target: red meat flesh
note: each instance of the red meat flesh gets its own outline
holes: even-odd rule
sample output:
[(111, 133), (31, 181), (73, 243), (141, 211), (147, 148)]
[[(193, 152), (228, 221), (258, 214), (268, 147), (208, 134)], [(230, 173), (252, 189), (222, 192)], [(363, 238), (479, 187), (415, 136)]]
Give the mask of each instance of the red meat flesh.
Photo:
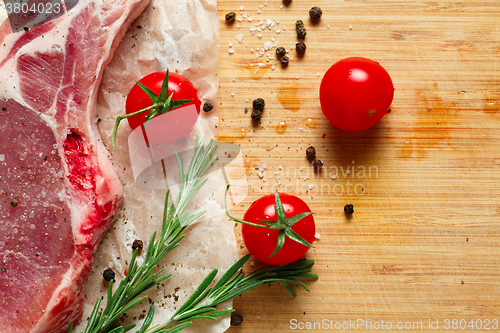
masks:
[(10, 33), (5, 22), (0, 29), (0, 104), (0, 332), (66, 332), (69, 324), (78, 320), (83, 310), (83, 285), (92, 265), (92, 255), (110, 225), (123, 195), (123, 190), (105, 148), (101, 143), (94, 118), (98, 85), (104, 68), (129, 25), (147, 5), (147, 0), (110, 0), (105, 3), (89, 0), (80, 0), (72, 10), (56, 19), (23, 32)]

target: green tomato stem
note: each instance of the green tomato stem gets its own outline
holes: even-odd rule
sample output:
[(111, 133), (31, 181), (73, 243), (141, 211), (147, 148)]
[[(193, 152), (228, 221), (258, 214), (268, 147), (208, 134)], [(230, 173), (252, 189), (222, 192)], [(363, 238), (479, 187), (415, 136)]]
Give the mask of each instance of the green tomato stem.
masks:
[(121, 120), (137, 115), (155, 108), (163, 106), (162, 103), (155, 103), (155, 104), (135, 112), (128, 114), (123, 115), (119, 115), (116, 120), (115, 123), (113, 131), (112, 143), (114, 151), (116, 151), (116, 141), (117, 131)]

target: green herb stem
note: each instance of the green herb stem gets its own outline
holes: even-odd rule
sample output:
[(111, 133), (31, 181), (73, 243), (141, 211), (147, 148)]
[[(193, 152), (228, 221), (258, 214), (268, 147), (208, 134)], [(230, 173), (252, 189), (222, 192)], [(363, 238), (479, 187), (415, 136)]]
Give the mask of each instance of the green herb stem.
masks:
[[(126, 331), (136, 325), (124, 328), (120, 325), (118, 320), (121, 315), (144, 300), (147, 296), (142, 296), (147, 290), (169, 278), (171, 274), (160, 276), (161, 271), (153, 273), (161, 259), (178, 245), (183, 238), (181, 234), (188, 226), (205, 212), (193, 214), (186, 210), (187, 205), (193, 198), (206, 181), (203, 177), (210, 166), (215, 162), (214, 155), (216, 148), (212, 139), (205, 148), (205, 139), (200, 140), (196, 137), (195, 152), (191, 165), (204, 166), (200, 168), (190, 168), (187, 174), (184, 173), (182, 161), (175, 150), (181, 181), (181, 190), (176, 202), (169, 205), (168, 199), (170, 191), (166, 192), (162, 228), (157, 240), (156, 232), (152, 234), (147, 248), (143, 264), (139, 266), (136, 261), (138, 249), (133, 252), (126, 277), (121, 281), (117, 289), (113, 293), (113, 281), (109, 282), (107, 304), (103, 311), (99, 311), (102, 297), (97, 300), (84, 332), (89, 333), (112, 333)], [(151, 307), (148, 316), (149, 323), (139, 331), (145, 332), (151, 321), (155, 310)]]
[(310, 267), (314, 262), (313, 260), (298, 262), (281, 266), (270, 266), (259, 269), (247, 275), (243, 274), (242, 267), (250, 258), (250, 255), (246, 255), (236, 262), (219, 280), (213, 287), (210, 287), (214, 280), (217, 273), (217, 269), (212, 270), (189, 298), (174, 314), (168, 321), (150, 328), (144, 333), (175, 332), (185, 328), (183, 325), (197, 319), (208, 319), (215, 320), (220, 316), (233, 312), (234, 309), (220, 311), (216, 311), (217, 306), (259, 286), (281, 282), (292, 296), (296, 296), (289, 284), (296, 284), (302, 286), (305, 290), (309, 291), (306, 285), (297, 279), (300, 278), (311, 278), (315, 279), (319, 276), (310, 273)]

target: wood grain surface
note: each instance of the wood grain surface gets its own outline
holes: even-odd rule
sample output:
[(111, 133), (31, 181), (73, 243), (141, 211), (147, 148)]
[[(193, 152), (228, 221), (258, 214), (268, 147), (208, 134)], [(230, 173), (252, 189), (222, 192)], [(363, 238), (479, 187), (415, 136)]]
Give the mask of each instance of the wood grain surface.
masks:
[[(500, 330), (500, 270), (500, 102), (500, 3), (496, 0), (451, 2), (447, 1), (295, 0), (288, 6), (277, 0), (220, 1), (218, 5), (221, 23), (220, 90), (220, 140), (240, 144), (243, 153), (250, 192), (243, 203), (232, 210), (240, 218), (253, 200), (276, 189), (298, 195), (306, 201), (314, 212), (320, 238), (305, 257), (316, 260), (313, 271), (321, 277), (316, 281), (307, 281), (310, 293), (298, 288), (295, 300), (280, 286), (262, 287), (235, 299), (234, 306), (244, 319), (242, 326), (230, 328), (229, 332), (292, 332), (303, 327), (305, 331), (394, 331), (427, 332)], [(334, 128), (323, 115), (317, 93), (323, 75), (334, 62), (349, 56), (362, 56), (378, 61), (391, 75), (395, 88), (395, 97), (389, 114), (375, 127), (362, 133), (347, 133)], [(307, 29), (305, 56), (299, 59), (291, 48), (292, 61), (283, 69), (277, 59), (256, 56), (266, 42), (290, 48), (297, 42), (293, 22), (302, 19)], [(252, 99), (265, 98), (266, 106), (261, 123), (253, 124), (250, 118)], [(325, 164), (320, 174), (315, 174), (304, 150), (312, 144)], [(320, 6), (324, 12), (319, 24), (310, 23), (308, 12), (312, 6)], [(231, 11), (237, 12), (237, 21), (231, 25), (225, 22), (224, 15)], [(353, 204), (355, 212), (349, 220), (343, 212), (344, 204)], [(241, 254), (247, 254), (241, 238), (240, 227), (235, 227)], [(263, 181), (254, 169), (267, 164)], [(260, 32), (250, 33), (260, 18), (264, 21)], [(267, 18), (275, 23), (271, 30), (265, 28)], [(261, 266), (256, 261), (247, 270)], [(251, 23), (242, 13), (250, 13)], [(274, 57), (274, 48), (267, 52)]]

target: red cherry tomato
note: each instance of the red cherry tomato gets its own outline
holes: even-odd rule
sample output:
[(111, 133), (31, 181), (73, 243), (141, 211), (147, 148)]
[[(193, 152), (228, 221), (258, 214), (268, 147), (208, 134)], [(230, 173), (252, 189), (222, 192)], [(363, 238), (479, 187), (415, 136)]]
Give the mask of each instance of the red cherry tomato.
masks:
[[(262, 262), (272, 265), (284, 265), (299, 260), (310, 248), (286, 237), (282, 248), (275, 254), (271, 256), (276, 247), (279, 231), (261, 228), (249, 225), (242, 224), (242, 234), (244, 242), (249, 252), (257, 259)], [(259, 224), (264, 224), (257, 219), (277, 221), (275, 206), (275, 195), (271, 194), (262, 197), (253, 202), (245, 214), (243, 220)], [(302, 213), (311, 211), (306, 203), (298, 197), (282, 193), (278, 193), (285, 212), (286, 218)], [(313, 216), (309, 215), (294, 224), (292, 228), (298, 235), (311, 244), (315, 239), (315, 224)]]
[(379, 63), (362, 57), (352, 57), (338, 61), (327, 71), (322, 80), (320, 88), (320, 101), (323, 112), (332, 124), (342, 130), (350, 132), (356, 132), (363, 131), (372, 127), (387, 113), (394, 97), (394, 86), (388, 73)]
[[(171, 142), (179, 139), (189, 134), (193, 129), (199, 115), (200, 111), (201, 102), (198, 97), (197, 90), (190, 81), (180, 74), (170, 72), (169, 77), (168, 94), (174, 93), (171, 100), (194, 100), (179, 108), (170, 110), (171, 115), (168, 120), (164, 122), (160, 128), (154, 124), (151, 128), (157, 133), (149, 133), (147, 128), (148, 137), (161, 137), (164, 142)], [(135, 84), (132, 88), (127, 97), (126, 104), (126, 113), (129, 114), (146, 108), (152, 105), (151, 99), (149, 97), (139, 85)], [(152, 90), (155, 94), (160, 95), (161, 88), (166, 72), (154, 72), (142, 78), (139, 82)], [(145, 123), (149, 111), (131, 117), (127, 119), (131, 128), (134, 129)], [(180, 115), (174, 113), (186, 110), (192, 110), (187, 114)], [(189, 108), (183, 106), (194, 105), (195, 109)], [(154, 118), (163, 116), (165, 114), (159, 114)]]

